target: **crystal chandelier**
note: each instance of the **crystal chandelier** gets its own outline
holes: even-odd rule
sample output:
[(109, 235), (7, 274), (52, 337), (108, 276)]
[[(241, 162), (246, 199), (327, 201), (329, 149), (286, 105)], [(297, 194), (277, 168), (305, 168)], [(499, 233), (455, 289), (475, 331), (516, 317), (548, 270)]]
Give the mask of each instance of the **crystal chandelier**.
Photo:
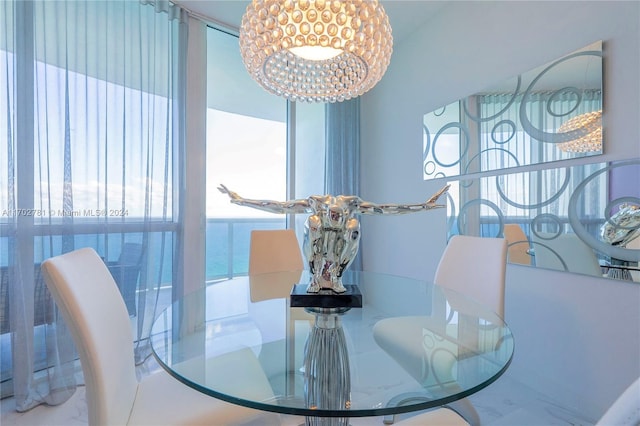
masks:
[(602, 150), (602, 110), (585, 113), (577, 116), (567, 121), (560, 126), (558, 130), (559, 133), (565, 133), (579, 131), (580, 135), (578, 138), (558, 144), (558, 148), (563, 152), (576, 153), (598, 152)]
[(381, 79), (389, 64), (392, 51), (392, 36), (388, 18), (382, 6), (375, 0), (252, 0), (242, 19), (239, 36), (241, 56), (250, 75), (269, 92), (293, 101), (322, 102), (338, 102), (359, 96), (369, 90)]

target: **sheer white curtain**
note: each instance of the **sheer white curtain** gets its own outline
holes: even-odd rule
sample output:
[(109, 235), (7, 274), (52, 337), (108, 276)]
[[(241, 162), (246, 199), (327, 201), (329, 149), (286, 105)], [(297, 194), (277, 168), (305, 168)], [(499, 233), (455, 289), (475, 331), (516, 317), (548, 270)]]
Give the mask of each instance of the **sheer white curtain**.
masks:
[[(360, 195), (360, 98), (355, 98), (347, 101), (325, 104), (325, 193), (335, 195)], [(358, 254), (351, 265), (349, 269), (354, 270), (362, 270), (361, 254)]]
[[(480, 140), (479, 149), (480, 155), (473, 162), (483, 161), (482, 171), (486, 168), (496, 169), (536, 163), (543, 161), (553, 161), (572, 158), (572, 154), (564, 153), (553, 143), (540, 141), (526, 131), (519, 118), (521, 106), (526, 109), (526, 114), (534, 129), (550, 133), (556, 133), (562, 124), (569, 119), (581, 114), (602, 109), (602, 92), (598, 90), (584, 90), (577, 102), (573, 93), (559, 94), (552, 92), (531, 93), (523, 105), (523, 94), (517, 95), (514, 102), (512, 94), (492, 94), (476, 96), (475, 100), (481, 121), (478, 132)], [(554, 114), (548, 113), (553, 110)]]
[(340, 195), (359, 195), (360, 153), (360, 97), (342, 102), (325, 104), (325, 135), (326, 139), (325, 148), (325, 190), (327, 194)]
[[(565, 192), (555, 203), (540, 203), (560, 191), (565, 182), (572, 189), (584, 176), (571, 175), (568, 169), (563, 167), (547, 169), (535, 172), (508, 173), (508, 168), (544, 161), (555, 161), (571, 158), (572, 154), (563, 152), (554, 144), (539, 141), (525, 131), (519, 118), (523, 95), (518, 95), (513, 103), (512, 94), (488, 94), (475, 97), (476, 106), (482, 121), (479, 126), (480, 155), (476, 157), (475, 163), (483, 161), (483, 169), (507, 169), (505, 174), (492, 178), (480, 179), (480, 187), (472, 185), (461, 185), (461, 205), (478, 198), (492, 200), (496, 195), (496, 184), (501, 188), (511, 203), (501, 197), (496, 200), (496, 206), (506, 218), (508, 222), (519, 223), (525, 228), (527, 233), (530, 220), (541, 214), (553, 214), (566, 220), (567, 206), (571, 192)], [(549, 133), (555, 133), (560, 126), (571, 117), (602, 108), (602, 92), (598, 90), (584, 90), (577, 105), (574, 95), (570, 93), (559, 95), (549, 92), (531, 93), (524, 106), (533, 127)], [(498, 228), (494, 226), (480, 227), (479, 223), (464, 232), (485, 236), (497, 236)], [(485, 218), (495, 216), (493, 211), (482, 205), (480, 215)], [(603, 197), (600, 192), (593, 195), (598, 200)], [(512, 123), (513, 127), (505, 125), (506, 121)], [(553, 115), (547, 111), (553, 111), (557, 114)], [(514, 207), (513, 202), (520, 204)]]
[(15, 395), (16, 410), (23, 411), (42, 403), (59, 404), (73, 394), (79, 369), (67, 329), (55, 311), (39, 273), (39, 264), (46, 258), (85, 246), (94, 247), (107, 263), (126, 301), (137, 341), (136, 358), (141, 363), (148, 355), (147, 341), (152, 319), (171, 298), (172, 275), (178, 268), (174, 259), (179, 236), (178, 187), (180, 158), (184, 139), (184, 79), (187, 35), (186, 14), (166, 1), (140, 2), (121, 0), (97, 1), (6, 1), (0, 3), (0, 184), (0, 227), (1, 317), (6, 329), (2, 335), (2, 385)]

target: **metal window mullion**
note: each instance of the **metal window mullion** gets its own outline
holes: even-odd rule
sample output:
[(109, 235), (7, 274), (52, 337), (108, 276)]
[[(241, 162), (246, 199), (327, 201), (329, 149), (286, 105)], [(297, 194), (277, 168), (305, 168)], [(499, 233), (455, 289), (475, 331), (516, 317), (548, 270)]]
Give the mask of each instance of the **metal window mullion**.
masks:
[[(16, 71), (15, 75), (16, 83), (16, 148), (17, 208), (29, 211), (34, 208), (34, 126), (36, 122), (34, 110), (35, 53), (34, 40), (34, 5), (32, 1), (15, 2), (15, 14), (16, 24), (14, 28), (21, 28), (16, 33)], [(17, 251), (19, 259), (17, 264), (22, 266), (21, 274), (25, 291), (33, 288), (33, 268), (34, 250), (33, 233), (34, 217), (30, 215), (20, 215), (16, 216), (16, 237)], [(30, 304), (32, 310), (34, 305)]]
[[(295, 102), (288, 101), (287, 99), (286, 104), (287, 135), (286, 136), (286, 160), (287, 164), (286, 181), (286, 199), (292, 200), (296, 199), (296, 192), (295, 188), (296, 174), (296, 106)], [(295, 218), (293, 214), (286, 214), (286, 227), (295, 230)]]
[[(35, 49), (34, 44), (34, 3), (28, 0), (15, 2), (14, 22), (15, 36), (15, 148), (14, 153), (15, 157), (16, 199), (14, 208), (30, 211), (34, 206), (34, 125), (35, 121), (34, 114)], [(13, 363), (12, 377), (19, 379), (13, 381), (13, 395), (26, 395), (30, 390), (30, 381), (23, 378), (31, 377), (35, 360), (34, 339), (28, 337), (32, 331), (34, 315), (34, 248), (33, 233), (34, 217), (28, 214), (15, 213), (15, 250), (11, 254), (16, 256), (13, 264), (16, 268), (16, 279), (12, 288), (9, 312), (13, 335), (11, 347)]]

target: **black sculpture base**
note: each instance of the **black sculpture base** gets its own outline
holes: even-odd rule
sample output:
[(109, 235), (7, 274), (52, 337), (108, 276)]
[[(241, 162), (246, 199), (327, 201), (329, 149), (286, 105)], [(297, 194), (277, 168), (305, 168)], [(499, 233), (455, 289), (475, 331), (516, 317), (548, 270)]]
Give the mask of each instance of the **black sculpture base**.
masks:
[(362, 295), (357, 285), (343, 285), (347, 290), (343, 293), (336, 293), (332, 290), (321, 290), (317, 293), (307, 293), (308, 284), (297, 284), (292, 287), (290, 298), (290, 306), (295, 307), (337, 308), (362, 308)]

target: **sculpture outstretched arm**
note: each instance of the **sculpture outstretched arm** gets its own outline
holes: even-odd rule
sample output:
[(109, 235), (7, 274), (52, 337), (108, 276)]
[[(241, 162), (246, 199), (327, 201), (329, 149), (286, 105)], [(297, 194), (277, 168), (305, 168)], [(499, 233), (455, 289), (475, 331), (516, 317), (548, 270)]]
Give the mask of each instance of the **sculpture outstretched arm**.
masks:
[(218, 188), (220, 192), (229, 196), (231, 202), (238, 205), (250, 207), (273, 213), (290, 213), (294, 214), (299, 213), (307, 213), (312, 212), (310, 204), (308, 199), (300, 199), (281, 202), (280, 201), (247, 199), (243, 198), (235, 192), (230, 191), (225, 185), (221, 184)]
[(436, 202), (438, 198), (448, 191), (450, 185), (446, 185), (432, 196), (426, 202), (418, 204), (378, 204), (364, 201), (359, 204), (358, 212), (362, 214), (374, 214), (383, 215), (402, 214), (445, 207), (447, 205), (441, 204), (437, 204)]

